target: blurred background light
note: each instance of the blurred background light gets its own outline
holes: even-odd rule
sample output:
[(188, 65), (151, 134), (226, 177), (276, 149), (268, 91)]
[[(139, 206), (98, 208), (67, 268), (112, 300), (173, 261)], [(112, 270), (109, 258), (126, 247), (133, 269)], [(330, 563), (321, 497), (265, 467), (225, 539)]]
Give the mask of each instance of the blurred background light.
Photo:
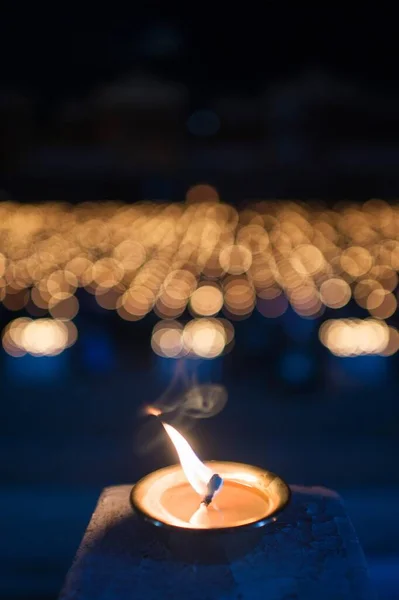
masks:
[(180, 358), (189, 352), (185, 350), (183, 340), (183, 327), (179, 322), (171, 320), (165, 320), (158, 323), (153, 329), (151, 341), (151, 346), (155, 353), (162, 357), (169, 358)]
[(252, 255), (250, 250), (242, 244), (238, 245), (231, 245), (222, 249), (219, 256), (219, 260), (222, 267), (225, 272), (234, 275), (239, 275), (248, 271), (252, 263)]
[(70, 329), (60, 319), (38, 319), (34, 320), (27, 318), (19, 318), (10, 322), (3, 332), (3, 348), (11, 355), (17, 357), (28, 353), (34, 356), (54, 356), (60, 353), (72, 343), (76, 340), (76, 332)]
[(183, 336), (184, 345), (187, 351), (198, 357), (205, 358), (214, 358), (220, 355), (225, 348), (227, 336), (224, 326), (216, 319), (199, 318), (188, 322), (184, 329)]
[(190, 301), (190, 307), (195, 314), (203, 316), (212, 316), (219, 312), (223, 305), (223, 295), (221, 290), (216, 285), (210, 284), (205, 284), (198, 287), (191, 296)]
[(341, 356), (354, 356), (372, 354), (380, 354), (384, 352), (388, 345), (390, 340), (390, 329), (385, 322), (374, 320), (369, 318), (364, 320), (356, 319), (338, 319), (325, 321), (319, 330), (319, 336), (322, 343), (334, 354)]
[[(301, 319), (320, 320), (327, 309), (351, 312), (354, 302), (376, 320), (384, 321), (396, 315), (399, 259), (399, 246), (395, 238), (399, 235), (398, 206), (369, 202), (355, 206), (342, 203), (328, 209), (321, 204), (287, 201), (262, 201), (251, 203), (239, 210), (222, 202), (215, 187), (201, 182), (187, 190), (185, 203), (166, 203), (142, 202), (131, 206), (115, 202), (97, 204), (88, 202), (72, 206), (50, 203), (43, 205), (8, 203), (1, 204), (0, 243), (0, 301), (6, 310), (13, 312), (25, 311), (37, 320), (52, 317), (54, 322), (67, 322), (77, 317), (82, 306), (87, 306), (84, 293), (94, 296), (98, 308), (117, 313), (124, 321), (141, 321), (153, 311), (159, 318), (169, 321), (185, 317), (187, 309), (195, 317), (213, 317), (222, 310), (229, 320), (247, 319), (256, 307), (259, 313), (267, 318), (280, 318), (290, 307)], [(389, 332), (386, 349), (371, 345), (363, 350), (354, 339), (364, 330), (340, 323), (322, 338), (331, 351), (352, 355), (358, 353), (395, 352), (395, 336)], [(156, 333), (152, 343), (159, 353), (173, 354), (178, 334), (171, 330), (160, 344)], [(207, 333), (197, 331), (189, 354), (200, 354)], [(7, 332), (2, 343), (14, 355), (25, 352), (25, 345), (15, 346)], [(43, 321), (47, 339), (57, 331)], [(222, 345), (217, 341), (214, 352), (217, 356)], [(370, 331), (378, 331), (369, 324)]]

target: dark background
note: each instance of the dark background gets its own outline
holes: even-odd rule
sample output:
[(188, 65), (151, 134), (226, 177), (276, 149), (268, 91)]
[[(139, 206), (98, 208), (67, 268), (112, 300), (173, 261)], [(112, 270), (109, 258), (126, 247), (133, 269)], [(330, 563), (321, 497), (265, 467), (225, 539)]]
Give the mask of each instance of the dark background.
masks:
[[(5, 192), (21, 199), (76, 199), (164, 197), (181, 198), (191, 183), (204, 180), (215, 185), (225, 199), (238, 201), (247, 196), (285, 197), (290, 196), (362, 199), (375, 196), (396, 197), (399, 123), (398, 113), (397, 44), (395, 20), (382, 10), (340, 11), (322, 8), (303, 9), (283, 2), (269, 4), (260, 12), (197, 7), (174, 13), (150, 3), (117, 16), (108, 10), (85, 13), (69, 10), (41, 13), (5, 14), (0, 25), (1, 58), (1, 184)], [(213, 127), (205, 115), (188, 120), (199, 110), (211, 110), (220, 122), (213, 135), (206, 135)]]
[[(6, 14), (0, 23), (0, 197), (19, 201), (120, 199), (131, 202), (145, 198), (182, 201), (189, 186), (202, 181), (215, 186), (223, 200), (237, 204), (248, 198), (319, 198), (330, 204), (345, 198), (361, 201), (375, 196), (394, 202), (399, 190), (399, 92), (396, 20), (381, 10), (336, 11), (334, 7), (309, 11), (281, 2), (255, 14), (246, 7), (222, 10), (196, 5), (176, 15), (151, 3), (117, 16), (97, 7), (88, 15), (65, 6), (54, 14)], [(75, 322), (80, 333), (77, 345), (56, 358), (12, 358), (1, 352), (1, 392), (0, 594), (5, 598), (55, 598), (103, 485), (131, 481), (175, 459), (166, 441), (153, 453), (145, 451), (143, 431), (156, 435), (155, 426), (139, 417), (139, 406), (156, 399), (171, 379), (176, 361), (158, 358), (150, 349), (151, 328), (157, 320), (152, 314), (139, 323), (126, 323), (86, 299)], [(360, 535), (382, 598), (394, 598), (397, 557), (399, 479), (397, 465), (399, 422), (397, 356), (338, 359), (318, 343), (317, 324), (289, 312), (275, 321), (262, 318), (258, 313), (236, 325), (236, 346), (228, 356), (195, 365), (200, 381), (222, 383), (230, 394), (226, 409), (214, 419), (198, 423), (190, 438), (203, 458), (234, 459), (270, 467), (291, 482), (332, 486), (341, 492)], [(1, 327), (14, 316), (1, 306)], [(341, 316), (357, 315), (351, 304)]]

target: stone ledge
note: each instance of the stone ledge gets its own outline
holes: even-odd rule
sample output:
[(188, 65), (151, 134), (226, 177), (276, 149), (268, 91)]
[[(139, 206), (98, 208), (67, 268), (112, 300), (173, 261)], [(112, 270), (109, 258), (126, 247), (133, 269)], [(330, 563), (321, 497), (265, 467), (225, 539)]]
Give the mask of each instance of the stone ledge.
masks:
[(193, 565), (175, 561), (166, 548), (151, 536), (143, 533), (132, 512), (129, 502), (130, 485), (123, 485), (104, 489), (67, 578), (59, 600), (95, 600), (143, 598), (147, 600), (185, 598), (192, 600), (234, 599), (305, 600), (370, 600), (376, 597), (371, 588), (364, 556), (353, 527), (337, 494), (324, 488), (310, 488), (291, 486), (293, 492), (292, 501), (272, 530), (266, 531), (259, 545), (248, 555), (227, 565)]

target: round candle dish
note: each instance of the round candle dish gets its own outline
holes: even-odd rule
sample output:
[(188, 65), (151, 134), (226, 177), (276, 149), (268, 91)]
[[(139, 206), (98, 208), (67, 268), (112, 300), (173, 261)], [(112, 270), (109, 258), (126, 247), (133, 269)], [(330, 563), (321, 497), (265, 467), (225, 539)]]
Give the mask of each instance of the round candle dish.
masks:
[(145, 476), (133, 487), (130, 498), (135, 513), (146, 522), (152, 525), (174, 554), (184, 560), (198, 560), (202, 562), (226, 562), (246, 552), (258, 542), (263, 532), (263, 528), (277, 520), (277, 516), (287, 505), (290, 499), (290, 488), (280, 477), (269, 471), (247, 464), (219, 461), (205, 462), (205, 466), (222, 477), (224, 482), (221, 491), (208, 508), (201, 503), (201, 499), (188, 482), (180, 465), (175, 465), (158, 470)]

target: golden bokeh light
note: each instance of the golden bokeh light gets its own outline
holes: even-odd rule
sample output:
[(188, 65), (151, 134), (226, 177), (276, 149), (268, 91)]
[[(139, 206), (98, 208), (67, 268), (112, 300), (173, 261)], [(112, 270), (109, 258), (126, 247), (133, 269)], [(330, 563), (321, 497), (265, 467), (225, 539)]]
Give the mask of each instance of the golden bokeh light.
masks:
[(125, 291), (123, 295), (117, 300), (117, 312), (124, 320), (131, 321), (136, 321), (141, 319), (152, 310), (155, 299), (155, 295), (147, 286), (142, 285), (132, 287)]
[(196, 288), (197, 282), (195, 275), (189, 269), (176, 269), (168, 274), (163, 284), (162, 289), (172, 301), (174, 300), (180, 303), (182, 302), (186, 303)]
[(233, 324), (227, 319), (223, 318), (218, 318), (217, 321), (220, 325), (222, 325), (224, 329), (226, 348), (232, 344), (234, 340), (235, 332)]
[(23, 330), (21, 335), (22, 347), (29, 353), (33, 355), (55, 355), (62, 351), (66, 345), (68, 337), (66, 328), (59, 322), (48, 319), (38, 319), (27, 324)]
[(65, 268), (66, 271), (75, 275), (77, 282), (78, 286), (83, 286), (88, 284), (92, 281), (91, 272), (93, 265), (92, 261), (88, 258), (83, 256), (77, 256), (66, 263)]
[(381, 283), (373, 279), (365, 279), (360, 281), (355, 285), (353, 293), (355, 299), (358, 305), (363, 308), (367, 308), (368, 300), (371, 293), (377, 290), (383, 290)]
[(377, 318), (382, 319), (386, 319), (392, 316), (395, 312), (397, 308), (397, 301), (395, 297), (392, 293), (387, 291), (383, 289), (377, 289), (372, 291), (368, 297), (367, 302), (367, 308), (371, 315)]
[(226, 273), (234, 275), (239, 275), (245, 273), (250, 267), (252, 263), (252, 255), (250, 249), (241, 244), (234, 244), (225, 247), (220, 251), (219, 260), (221, 266)]
[(299, 315), (309, 318), (315, 318), (320, 316), (323, 306), (318, 292), (312, 285), (303, 285), (290, 291), (289, 296), (290, 301), (293, 308)]
[(58, 319), (62, 321), (67, 321), (71, 320), (78, 314), (79, 308), (79, 303), (77, 297), (66, 294), (64, 298), (52, 298), (49, 302), (49, 312), (54, 319)]
[(369, 318), (364, 320), (356, 319), (338, 319), (325, 321), (320, 328), (319, 333), (319, 337), (321, 341), (333, 354), (345, 357), (372, 354), (380, 354), (384, 352), (388, 345), (390, 340), (390, 329), (385, 322)]
[[(247, 204), (239, 210), (223, 202), (213, 187), (203, 182), (188, 189), (185, 203), (141, 202), (129, 205), (118, 202), (85, 202), (74, 206), (63, 203), (29, 204), (0, 202), (0, 301), (7, 311), (25, 311), (34, 317), (53, 317), (50, 321), (62, 321), (67, 328), (80, 309), (76, 294), (90, 293), (99, 305), (128, 321), (143, 319), (151, 311), (167, 321), (187, 317), (187, 307), (193, 316), (211, 320), (221, 309), (228, 320), (247, 318), (256, 307), (266, 318), (276, 318), (283, 314), (289, 305), (303, 318), (318, 318), (326, 309), (341, 309), (351, 303), (351, 298), (376, 321), (391, 319), (396, 314), (399, 264), (399, 204), (390, 204), (381, 200), (371, 200), (361, 204), (342, 202), (329, 208), (319, 203), (261, 200)], [(224, 335), (214, 324), (199, 330), (188, 352), (193, 355), (202, 348), (205, 355), (219, 352)], [(16, 344), (8, 329), (3, 338), (4, 347), (16, 356), (26, 351)], [(178, 345), (178, 332), (163, 333), (165, 352), (170, 354)], [(208, 352), (204, 339), (216, 337)], [(393, 340), (386, 348), (396, 348)]]
[[(237, 234), (237, 241), (239, 245), (247, 247), (253, 257), (263, 255), (268, 248), (270, 243), (268, 234), (260, 224), (251, 224), (242, 227)], [(261, 223), (263, 221), (259, 216), (260, 220)]]
[(163, 291), (159, 296), (156, 301), (154, 305), (154, 310), (157, 315), (161, 318), (166, 319), (171, 319), (176, 318), (182, 315), (186, 307), (187, 300), (185, 300), (170, 296), (167, 291)]
[(145, 262), (146, 256), (146, 251), (144, 245), (137, 241), (129, 239), (125, 239), (113, 249), (113, 257), (117, 260), (120, 267), (124, 269), (125, 272), (134, 272)]
[(358, 277), (367, 273), (371, 268), (373, 264), (373, 260), (368, 250), (358, 246), (353, 246), (343, 251), (341, 258), (341, 265), (344, 271), (354, 278)]
[(116, 286), (116, 287), (104, 290), (97, 288), (95, 291), (96, 300), (99, 306), (107, 310), (115, 310), (119, 305), (120, 300), (125, 290), (122, 286)]
[(93, 281), (101, 288), (109, 289), (117, 285), (122, 279), (124, 275), (124, 268), (121, 262), (113, 258), (103, 258), (93, 263), (91, 276)]
[(68, 337), (67, 341), (66, 348), (68, 348), (74, 345), (77, 340), (78, 336), (78, 331), (76, 325), (71, 321), (65, 321), (64, 324), (68, 333)]
[(351, 288), (345, 280), (338, 278), (331, 278), (323, 282), (320, 287), (320, 299), (328, 307), (337, 309), (346, 305), (349, 301), (351, 297)]
[(368, 296), (366, 305), (369, 310), (373, 310), (379, 307), (383, 304), (385, 299), (389, 294), (385, 289), (381, 288), (372, 290)]
[(201, 316), (212, 316), (219, 312), (223, 305), (223, 293), (217, 285), (205, 284), (196, 289), (191, 296), (190, 301), (190, 307), (194, 314)]
[(29, 294), (28, 290), (21, 289), (14, 289), (9, 286), (7, 289), (8, 294), (5, 294), (2, 303), (8, 310), (13, 311), (18, 311), (24, 308), (27, 303), (29, 298)]
[(196, 356), (203, 358), (214, 358), (220, 355), (224, 350), (226, 343), (226, 330), (222, 323), (217, 319), (199, 318), (188, 322), (184, 329), (183, 336), (184, 345), (187, 351)]
[(236, 277), (230, 276), (224, 280), (224, 307), (227, 314), (233, 318), (247, 316), (253, 311), (256, 301), (256, 296), (255, 291), (250, 282), (245, 276)]
[(293, 250), (290, 256), (290, 260), (292, 265), (297, 272), (302, 275), (313, 275), (318, 272), (323, 268), (325, 261), (323, 254), (316, 246), (308, 244), (302, 244)]
[(380, 354), (383, 356), (390, 356), (398, 352), (399, 348), (399, 333), (397, 329), (391, 326), (388, 328), (389, 332), (389, 339), (387, 344), (385, 348)]
[(33, 320), (29, 318), (18, 318), (8, 324), (3, 333), (3, 346), (6, 351), (13, 356), (22, 356), (27, 353), (33, 356), (54, 356), (60, 353), (75, 342), (77, 338), (77, 330), (73, 323), (68, 323), (69, 327), (63, 322), (57, 319), (48, 319), (46, 318)]
[(397, 273), (387, 266), (381, 265), (372, 268), (369, 274), (373, 276), (381, 283), (382, 287), (388, 291), (394, 291), (398, 284), (398, 277)]
[(67, 293), (71, 294), (75, 292), (78, 284), (76, 275), (72, 272), (65, 270), (56, 270), (49, 275), (45, 281), (46, 290), (48, 293), (49, 297), (58, 298), (56, 297)]
[(179, 358), (187, 353), (184, 348), (183, 339), (183, 327), (179, 322), (171, 320), (163, 320), (154, 327), (151, 340), (151, 345), (154, 352), (160, 356), (170, 358)]
[(4, 273), (5, 275), (6, 267), (6, 258), (1, 252), (0, 254), (0, 277), (3, 277)]

